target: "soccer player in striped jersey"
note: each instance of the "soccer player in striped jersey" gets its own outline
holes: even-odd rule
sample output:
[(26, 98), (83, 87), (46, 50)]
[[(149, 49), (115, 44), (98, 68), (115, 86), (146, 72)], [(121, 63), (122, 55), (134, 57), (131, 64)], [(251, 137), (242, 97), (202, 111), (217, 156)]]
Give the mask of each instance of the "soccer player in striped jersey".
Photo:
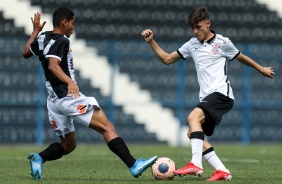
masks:
[(75, 149), (76, 145), (75, 131), (73, 121), (75, 120), (98, 132), (102, 135), (110, 150), (118, 156), (127, 166), (134, 177), (138, 177), (146, 169), (157, 159), (157, 155), (146, 160), (142, 158), (136, 160), (131, 154), (127, 146), (123, 140), (117, 133), (113, 124), (107, 118), (94, 97), (87, 97), (80, 92), (75, 79), (75, 72), (73, 66), (72, 50), (70, 44), (69, 38), (74, 30), (74, 24), (75, 20), (73, 11), (66, 8), (57, 8), (53, 14), (53, 30), (44, 32), (39, 35), (43, 28), (46, 22), (40, 23), (41, 13), (35, 13), (32, 19), (33, 31), (23, 50), (23, 58), (29, 58), (34, 55), (38, 56), (44, 70), (46, 81), (46, 86), (48, 93), (47, 106), (50, 123), (55, 132), (60, 138), (60, 142), (53, 143), (40, 153), (31, 152), (28, 157), (30, 162), (31, 170), (31, 174), (34, 179), (42, 179), (42, 175), (43, 163), (61, 158), (62, 156), (70, 153)]
[(188, 23), (192, 30), (195, 36), (188, 41), (177, 50), (171, 53), (165, 52), (157, 43), (154, 39), (154, 32), (148, 28), (141, 33), (147, 43), (149, 44), (156, 55), (163, 63), (167, 65), (175, 62), (180, 59), (192, 58), (195, 64), (199, 84), (200, 88), (199, 97), (200, 102), (193, 110), (188, 117), (189, 130), (187, 134), (191, 141), (192, 157), (191, 162), (181, 168), (174, 171), (175, 175), (196, 175), (201, 176), (203, 173), (202, 158), (212, 165), (216, 171), (207, 181), (227, 180), (231, 180), (232, 176), (218, 157), (215, 152), (211, 144), (205, 139), (205, 135), (210, 137), (213, 133), (216, 125), (219, 125), (223, 115), (229, 111), (233, 107), (234, 99), (233, 92), (227, 76), (227, 62), (236, 59), (242, 63), (255, 69), (266, 77), (273, 78), (274, 72), (271, 67), (263, 67), (250, 58), (239, 51), (228, 38), (222, 36), (210, 29), (210, 23), (208, 11), (206, 7), (201, 6), (194, 9), (188, 16)]

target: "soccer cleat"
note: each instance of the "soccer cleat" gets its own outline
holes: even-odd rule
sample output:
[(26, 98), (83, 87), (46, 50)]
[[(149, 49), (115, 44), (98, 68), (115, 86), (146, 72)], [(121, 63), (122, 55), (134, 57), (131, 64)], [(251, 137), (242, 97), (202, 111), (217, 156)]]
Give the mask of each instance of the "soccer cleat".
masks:
[(31, 169), (31, 175), (35, 180), (42, 179), (43, 160), (42, 159), (39, 155), (39, 154), (31, 152), (28, 157), (30, 163)]
[(232, 178), (232, 177), (231, 173), (222, 171), (220, 170), (216, 170), (216, 172), (211, 175), (213, 176), (205, 181), (211, 181), (226, 180), (231, 180)]
[(132, 175), (137, 178), (141, 175), (141, 173), (154, 163), (158, 157), (156, 156), (154, 156), (146, 160), (142, 158), (137, 159), (133, 166), (129, 168)]
[(200, 168), (196, 166), (191, 162), (189, 163), (183, 167), (177, 170), (175, 170), (172, 172), (176, 175), (183, 176), (188, 175), (192, 175), (199, 176), (199, 177), (203, 175), (203, 169)]

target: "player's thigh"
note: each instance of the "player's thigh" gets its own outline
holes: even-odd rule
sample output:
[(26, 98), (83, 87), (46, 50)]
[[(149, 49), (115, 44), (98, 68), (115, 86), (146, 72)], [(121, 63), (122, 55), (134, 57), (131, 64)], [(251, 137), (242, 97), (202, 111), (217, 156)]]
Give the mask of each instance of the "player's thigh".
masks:
[(189, 129), (192, 132), (198, 131), (202, 131), (202, 128), (201, 123), (203, 123), (205, 118), (204, 114), (202, 110), (202, 109), (196, 107), (189, 115), (188, 117)]
[(189, 125), (191, 123), (196, 123), (194, 122), (199, 123), (203, 123), (205, 119), (205, 116), (203, 110), (197, 107), (195, 108), (194, 109), (189, 115), (188, 118)]
[(89, 97), (82, 95), (79, 98), (75, 99), (70, 98), (66, 97), (62, 99), (56, 103), (57, 108), (64, 114), (69, 117), (70, 117), (74, 120), (91, 128), (98, 131), (98, 132), (102, 133), (104, 132), (115, 131), (113, 125), (109, 121), (102, 110), (100, 108), (98, 103), (94, 97)]
[(112, 131), (115, 131), (114, 127), (110, 121), (109, 121), (104, 113), (99, 106), (93, 106), (93, 108), (89, 111), (86, 113), (74, 116), (71, 117), (78, 122), (83, 124), (101, 133)]
[(96, 130), (101, 133), (105, 131), (115, 131), (115, 129), (113, 125), (108, 119), (104, 113), (100, 108), (96, 107), (95, 106), (94, 110), (89, 126), (91, 128), (95, 130)]

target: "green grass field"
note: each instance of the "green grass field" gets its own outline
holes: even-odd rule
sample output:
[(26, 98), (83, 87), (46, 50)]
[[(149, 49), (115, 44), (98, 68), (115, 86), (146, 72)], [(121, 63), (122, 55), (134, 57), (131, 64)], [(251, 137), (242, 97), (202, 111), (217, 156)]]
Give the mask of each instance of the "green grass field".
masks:
[[(110, 151), (106, 145), (83, 145), (79, 144), (73, 153), (64, 157), (59, 160), (45, 163), (43, 173), (43, 180), (39, 181), (33, 180), (30, 175), (30, 167), (26, 156), (31, 151), (38, 152), (45, 147), (38, 147), (27, 145), (20, 145), (0, 146), (0, 184), (13, 184), (17, 183), (26, 184), (38, 183), (53, 184), (94, 184), (118, 184), (147, 183), (151, 184), (156, 183), (185, 183), (187, 184), (208, 183), (204, 181), (215, 171), (203, 160), (204, 174), (200, 179), (192, 176), (182, 177), (176, 177), (171, 181), (156, 181), (151, 175), (151, 169), (146, 170), (138, 179), (132, 177), (126, 166)], [(214, 145), (216, 152), (233, 174), (233, 181), (220, 181), (216, 183), (222, 183), (227, 182), (231, 184), (282, 184), (282, 149), (281, 144), (271, 145), (267, 144), (244, 146), (236, 144), (230, 144), (228, 145)], [(170, 147), (163, 145), (128, 145), (132, 153), (136, 158), (143, 157), (147, 158), (154, 155), (161, 157), (169, 157), (174, 160), (178, 168), (181, 167), (191, 159), (191, 151), (189, 147)]]

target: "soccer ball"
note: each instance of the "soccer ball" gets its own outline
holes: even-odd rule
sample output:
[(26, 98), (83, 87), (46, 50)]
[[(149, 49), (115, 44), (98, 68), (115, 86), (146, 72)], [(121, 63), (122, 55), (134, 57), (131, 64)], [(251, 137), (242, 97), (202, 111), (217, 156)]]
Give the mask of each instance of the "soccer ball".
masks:
[(173, 172), (176, 168), (175, 162), (171, 159), (167, 157), (161, 157), (156, 160), (156, 162), (152, 165), (152, 169), (151, 169), (153, 177), (157, 180), (171, 180), (173, 179), (175, 175), (174, 176)]

